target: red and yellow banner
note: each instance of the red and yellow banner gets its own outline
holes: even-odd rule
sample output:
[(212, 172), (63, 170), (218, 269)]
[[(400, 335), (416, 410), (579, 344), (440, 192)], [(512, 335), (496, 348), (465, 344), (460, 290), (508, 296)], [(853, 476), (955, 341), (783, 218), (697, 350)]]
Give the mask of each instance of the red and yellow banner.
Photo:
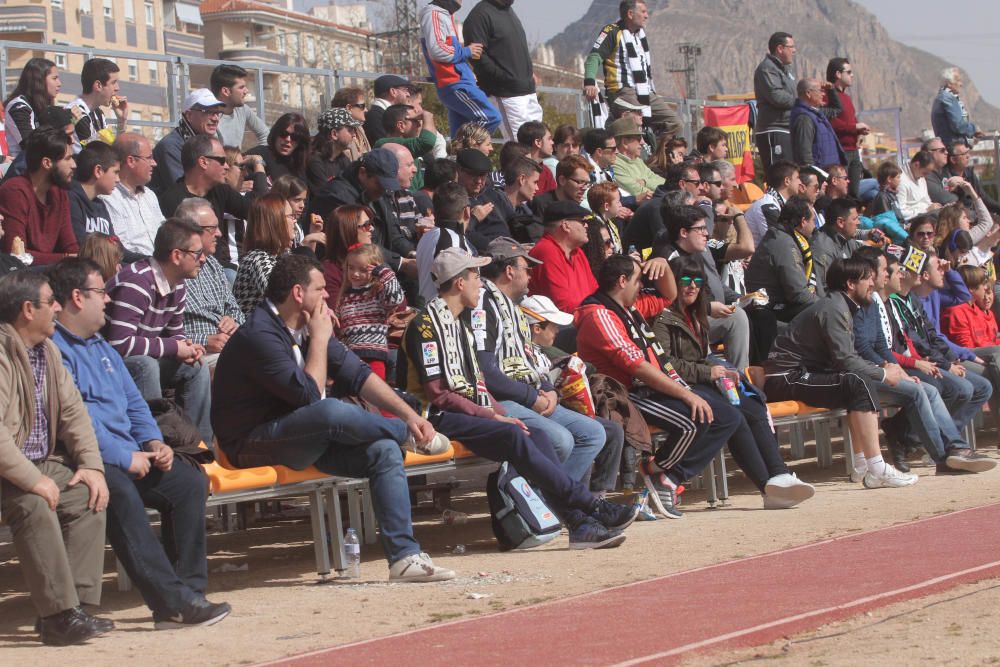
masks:
[(718, 127), (727, 134), (727, 142), (729, 153), (728, 160), (734, 165), (738, 182), (742, 183), (752, 180), (755, 175), (753, 163), (751, 143), (751, 132), (749, 127), (750, 109), (749, 105), (741, 105), (726, 107), (704, 107), (704, 125)]

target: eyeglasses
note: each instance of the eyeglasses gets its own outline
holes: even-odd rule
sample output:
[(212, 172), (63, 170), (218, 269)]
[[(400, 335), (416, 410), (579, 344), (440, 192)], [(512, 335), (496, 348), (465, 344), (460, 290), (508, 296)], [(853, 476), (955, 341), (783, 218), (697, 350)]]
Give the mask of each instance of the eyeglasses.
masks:
[(698, 185), (704, 182), (700, 179), (694, 179), (682, 178), (678, 180), (681, 182), (685, 182)]
[(929, 152), (940, 153), (947, 152), (947, 148), (942, 146), (943, 147), (935, 148), (928, 148)]
[(358, 229), (367, 231), (371, 231), (373, 228), (373, 223), (369, 220), (358, 224)]
[(219, 229), (219, 225), (200, 225), (200, 226), (204, 233), (213, 233)]
[(227, 162), (226, 156), (209, 155), (205, 155), (201, 157), (217, 162), (221, 166), (225, 166)]
[(579, 186), (584, 186), (590, 184), (590, 179), (580, 179), (572, 177), (567, 177), (569, 180)]
[(692, 286), (699, 288), (704, 284), (704, 278), (700, 277), (684, 276), (679, 279), (678, 283), (682, 287), (687, 287)]
[(415, 123), (422, 123), (423, 117), (421, 116), (417, 116), (419, 117), (407, 118), (406, 119), (407, 121)]
[(204, 249), (195, 250), (183, 249), (177, 249), (179, 251), (192, 256), (196, 259), (199, 259), (204, 256), (205, 252)]
[(702, 233), (706, 235), (708, 234), (708, 230), (707, 226), (696, 226), (689, 228), (689, 232), (693, 233), (695, 232)]
[(56, 299), (54, 296), (47, 299), (40, 299), (33, 302), (36, 307), (41, 307), (42, 305), (51, 307), (56, 301)]
[(708, 180), (701, 182), (705, 184), (717, 187), (721, 187), (722, 185), (722, 181), (707, 181)]
[(935, 231), (921, 231), (919, 232), (915, 232), (913, 235), (917, 237), (929, 238), (935, 235)]
[(106, 294), (107, 292), (106, 288), (100, 287), (84, 287), (79, 290), (85, 292), (92, 292), (102, 296)]
[(963, 157), (969, 155), (970, 151), (965, 151), (967, 152), (957, 153), (953, 153), (952, 156), (957, 158), (959, 157)]
[(847, 69), (843, 70), (841, 70), (841, 73), (846, 74), (853, 74), (853, 70)]
[(150, 161), (151, 160), (153, 160), (153, 155), (145, 156), (132, 154), (131, 157), (138, 159)]

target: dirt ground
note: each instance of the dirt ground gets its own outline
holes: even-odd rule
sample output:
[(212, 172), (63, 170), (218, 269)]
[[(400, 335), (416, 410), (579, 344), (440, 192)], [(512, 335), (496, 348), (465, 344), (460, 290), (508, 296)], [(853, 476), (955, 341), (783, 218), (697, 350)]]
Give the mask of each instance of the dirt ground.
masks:
[[(133, 659), (165, 666), (203, 664), (208, 652), (214, 665), (237, 665), (259, 662), (464, 617), (480, 615), (554, 599), (946, 512), (1000, 501), (1000, 468), (981, 475), (936, 477), (931, 468), (915, 467), (920, 483), (908, 489), (866, 490), (845, 480), (842, 460), (837, 456), (832, 469), (818, 470), (813, 459), (793, 463), (792, 470), (817, 486), (816, 498), (791, 511), (763, 511), (759, 497), (739, 473), (730, 477), (732, 498), (725, 508), (709, 509), (703, 492), (688, 491), (684, 497), (685, 519), (634, 524), (620, 549), (584, 552), (568, 550), (565, 536), (538, 550), (506, 554), (497, 552), (487, 516), (482, 481), (486, 468), (466, 468), (453, 474), (466, 483), (454, 497), (453, 507), (470, 515), (467, 525), (442, 525), (439, 515), (417, 514), (415, 535), (435, 561), (460, 573), (456, 581), (420, 585), (387, 583), (387, 567), (378, 545), (363, 545), (361, 581), (317, 583), (307, 518), (288, 516), (262, 521), (243, 532), (209, 536), (210, 599), (230, 601), (235, 611), (224, 622), (209, 628), (154, 632), (149, 612), (137, 592), (119, 593), (113, 580), (114, 562), (109, 549), (101, 613), (117, 622), (117, 631), (83, 646), (56, 649), (40, 646), (31, 628), (34, 617), (8, 537), (0, 539), (0, 663), (22, 666), (75, 663), (93, 665)], [(816, 665), (887, 661), (950, 660), (972, 665), (999, 662), (1000, 643), (989, 641), (1000, 609), (1000, 583), (985, 582), (872, 612), (792, 640), (747, 651), (694, 657), (692, 665), (771, 659)], [(980, 449), (995, 457), (995, 437), (980, 437)], [(451, 554), (458, 543), (467, 547), (464, 555)], [(217, 572), (224, 565), (247, 570)]]

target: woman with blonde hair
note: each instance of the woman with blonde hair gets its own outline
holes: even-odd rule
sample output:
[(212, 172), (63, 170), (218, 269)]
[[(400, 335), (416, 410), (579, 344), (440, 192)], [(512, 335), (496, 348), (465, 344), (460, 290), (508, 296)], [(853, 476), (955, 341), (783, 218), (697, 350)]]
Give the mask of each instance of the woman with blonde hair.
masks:
[(468, 122), (459, 127), (451, 143), (450, 148), (452, 154), (457, 155), (459, 151), (467, 149), (475, 149), (483, 152), (486, 156), (490, 156), (494, 149), (491, 137), (489, 133), (483, 126), (473, 122)]
[(125, 254), (125, 250), (118, 237), (109, 235), (99, 232), (92, 232), (86, 236), (79, 250), (79, 256), (94, 261), (100, 268), (103, 280), (107, 282), (121, 270)]
[(247, 220), (247, 228), (243, 246), (243, 254), (238, 268), (233, 291), (243, 313), (248, 316), (257, 306), (263, 298), (271, 272), (279, 257), (287, 253), (293, 246), (293, 237), (297, 219), (289, 202), (278, 194), (269, 194), (252, 201)]

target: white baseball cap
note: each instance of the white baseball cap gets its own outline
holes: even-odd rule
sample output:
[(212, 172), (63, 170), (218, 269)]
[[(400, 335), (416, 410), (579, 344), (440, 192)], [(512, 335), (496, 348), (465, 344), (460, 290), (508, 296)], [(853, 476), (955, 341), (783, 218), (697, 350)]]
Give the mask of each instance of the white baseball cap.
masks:
[(564, 312), (558, 309), (551, 299), (542, 295), (535, 295), (524, 298), (521, 302), (520, 307), (527, 317), (530, 323), (538, 323), (551, 322), (561, 326), (567, 326), (573, 322), (573, 315)]
[(199, 88), (189, 93), (185, 98), (182, 107), (182, 111), (187, 111), (193, 109), (205, 111), (204, 110), (226, 107), (226, 103), (217, 99), (211, 91), (207, 88)]

